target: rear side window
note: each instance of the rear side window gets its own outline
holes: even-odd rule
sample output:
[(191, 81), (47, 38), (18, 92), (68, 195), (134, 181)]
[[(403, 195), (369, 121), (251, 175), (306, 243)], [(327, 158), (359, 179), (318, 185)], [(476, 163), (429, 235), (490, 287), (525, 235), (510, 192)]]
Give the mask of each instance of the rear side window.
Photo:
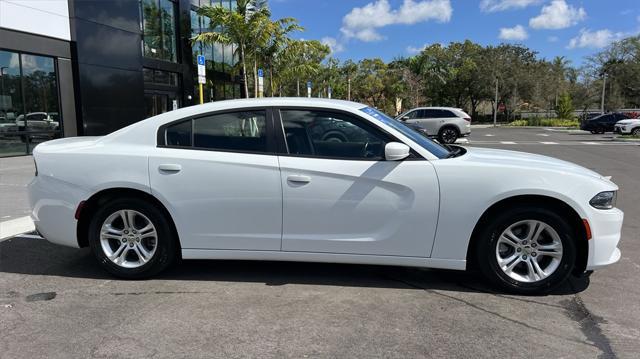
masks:
[(181, 122), (167, 126), (165, 133), (166, 146), (177, 147), (211, 149), (223, 151), (242, 152), (267, 152), (266, 117), (266, 111), (242, 111), (236, 112), (211, 115)]
[(242, 111), (244, 112), (228, 113), (215, 115), (194, 119), (193, 128), (193, 137), (194, 147), (201, 148), (236, 151), (261, 152), (267, 152), (266, 129), (266, 113), (263, 111)]
[(451, 111), (447, 110), (439, 110), (440, 114), (440, 118), (452, 118), (459, 117)]
[(175, 124), (167, 127), (166, 134), (166, 146), (191, 147), (192, 145), (192, 121), (190, 120)]

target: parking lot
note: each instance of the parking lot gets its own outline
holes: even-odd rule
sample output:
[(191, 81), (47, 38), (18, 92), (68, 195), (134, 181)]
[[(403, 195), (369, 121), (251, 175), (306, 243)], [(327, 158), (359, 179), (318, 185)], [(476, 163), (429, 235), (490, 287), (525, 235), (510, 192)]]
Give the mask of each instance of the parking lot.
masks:
[[(467, 145), (533, 152), (572, 161), (611, 177), (621, 187), (617, 204), (625, 213), (620, 262), (587, 278), (575, 278), (548, 296), (524, 297), (495, 292), (475, 273), (395, 267), (325, 264), (225, 261), (187, 261), (150, 281), (121, 281), (108, 276), (98, 267), (88, 249), (63, 248), (28, 235), (0, 241), (0, 358), (71, 357), (125, 358), (140, 357), (197, 358), (260, 357), (525, 357), (636, 358), (640, 349), (640, 149), (640, 143), (613, 141), (613, 135), (589, 135), (561, 130), (496, 128), (474, 128)], [(17, 160), (1, 170), (2, 201), (8, 218), (25, 215), (24, 184), (32, 170), (24, 160)]]

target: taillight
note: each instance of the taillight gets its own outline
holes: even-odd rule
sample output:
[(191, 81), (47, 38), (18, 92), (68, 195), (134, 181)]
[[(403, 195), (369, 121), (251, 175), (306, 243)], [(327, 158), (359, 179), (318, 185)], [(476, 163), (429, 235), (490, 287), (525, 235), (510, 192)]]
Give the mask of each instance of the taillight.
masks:
[(465, 121), (470, 122), (473, 120), (470, 118), (463, 118)]

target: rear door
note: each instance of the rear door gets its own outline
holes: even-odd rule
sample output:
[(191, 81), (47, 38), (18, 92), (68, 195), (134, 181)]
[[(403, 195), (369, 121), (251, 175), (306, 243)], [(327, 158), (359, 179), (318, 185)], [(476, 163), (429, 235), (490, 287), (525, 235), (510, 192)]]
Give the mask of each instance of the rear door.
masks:
[(183, 249), (268, 250), (280, 250), (282, 225), (282, 193), (278, 160), (273, 139), (266, 134), (272, 132), (273, 123), (269, 110), (262, 108), (220, 112), (175, 122), (160, 129), (159, 136), (159, 147), (149, 159), (149, 169), (152, 192), (167, 205), (172, 215), (179, 233)]
[[(279, 157), (281, 169), (283, 193), (283, 231), (282, 250), (287, 251), (424, 257), (428, 257), (432, 246), (436, 228), (439, 197), (438, 183), (434, 168), (428, 161), (415, 157), (402, 161), (384, 161), (384, 145), (393, 139), (363, 119), (351, 114), (312, 109), (282, 109), (282, 152), (286, 153)], [(326, 136), (326, 134), (341, 131), (342, 136)], [(343, 137), (344, 141), (336, 141), (337, 137)]]
[(422, 127), (426, 130), (428, 134), (433, 136), (437, 135), (442, 122), (443, 122), (439, 110), (435, 109), (423, 109), (419, 114), (419, 119), (418, 121)]

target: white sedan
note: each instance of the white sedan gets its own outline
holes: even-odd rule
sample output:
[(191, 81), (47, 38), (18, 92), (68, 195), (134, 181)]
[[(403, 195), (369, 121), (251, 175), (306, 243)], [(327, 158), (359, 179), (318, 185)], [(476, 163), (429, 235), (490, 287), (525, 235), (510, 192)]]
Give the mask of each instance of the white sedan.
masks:
[(275, 98), (226, 101), (180, 109), (144, 120), (103, 137), (66, 138), (39, 144), (34, 151), (37, 174), (29, 186), (33, 220), (41, 236), (54, 243), (74, 247), (90, 247), (102, 267), (114, 275), (126, 278), (145, 278), (159, 273), (179, 258), (301, 261), (409, 266), (463, 270), (471, 266), (479, 268), (491, 281), (505, 289), (521, 293), (537, 293), (551, 289), (572, 274), (579, 274), (616, 262), (622, 255), (617, 247), (624, 214), (614, 206), (618, 187), (606, 177), (574, 164), (544, 156), (501, 150), (441, 146), (374, 109), (358, 103), (332, 100)]

